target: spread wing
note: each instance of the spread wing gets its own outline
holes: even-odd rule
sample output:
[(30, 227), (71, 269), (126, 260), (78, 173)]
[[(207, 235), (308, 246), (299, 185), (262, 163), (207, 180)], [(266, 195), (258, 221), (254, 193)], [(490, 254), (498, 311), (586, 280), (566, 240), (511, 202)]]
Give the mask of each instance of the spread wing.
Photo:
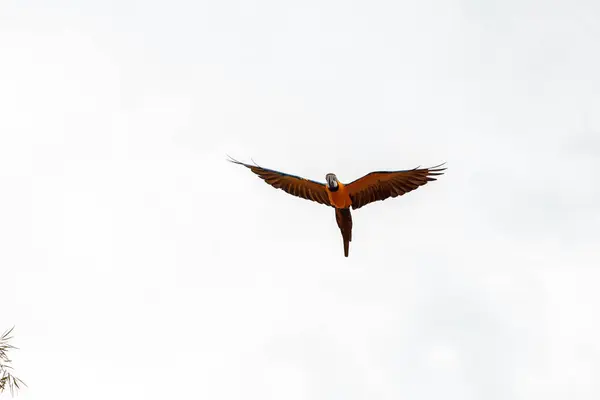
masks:
[(437, 180), (432, 176), (441, 175), (446, 168), (439, 168), (445, 164), (441, 164), (434, 167), (421, 169), (418, 167), (412, 170), (392, 171), (378, 171), (370, 173), (346, 185), (346, 188), (352, 201), (352, 208), (357, 209), (372, 202), (385, 200), (390, 197), (397, 197), (416, 189), (430, 181)]
[(256, 174), (267, 183), (276, 188), (281, 189), (292, 195), (330, 206), (331, 205), (329, 200), (325, 184), (300, 177), (261, 167), (257, 165), (251, 165), (240, 162), (230, 157), (229, 161), (246, 167)]

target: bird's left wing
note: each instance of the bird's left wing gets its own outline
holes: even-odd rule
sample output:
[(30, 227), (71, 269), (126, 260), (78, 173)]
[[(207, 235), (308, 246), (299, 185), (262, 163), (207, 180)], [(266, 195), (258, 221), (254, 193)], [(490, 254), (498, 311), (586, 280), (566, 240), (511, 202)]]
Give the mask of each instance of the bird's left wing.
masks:
[(429, 168), (416, 168), (411, 170), (393, 171), (378, 171), (370, 173), (346, 185), (346, 188), (352, 201), (352, 208), (357, 209), (365, 205), (375, 201), (381, 201), (391, 197), (396, 197), (414, 190), (430, 181), (437, 180), (432, 176), (441, 175), (446, 168), (440, 168), (444, 163), (437, 166)]
[(290, 194), (325, 205), (331, 206), (325, 184), (300, 177), (269, 169), (263, 168), (257, 165), (246, 164), (238, 161), (230, 157), (229, 161), (247, 167), (267, 183), (276, 188), (281, 189)]

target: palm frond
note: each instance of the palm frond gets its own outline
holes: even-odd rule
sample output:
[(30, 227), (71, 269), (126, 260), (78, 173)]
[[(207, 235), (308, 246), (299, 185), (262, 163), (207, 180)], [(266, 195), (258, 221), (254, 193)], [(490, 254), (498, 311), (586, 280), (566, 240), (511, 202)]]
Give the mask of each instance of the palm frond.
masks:
[(11, 373), (13, 369), (10, 363), (12, 362), (7, 353), (10, 349), (16, 349), (18, 348), (8, 343), (12, 338), (11, 334), (14, 329), (14, 325), (12, 328), (4, 332), (0, 338), (0, 393), (4, 392), (8, 388), (13, 397), (14, 393), (22, 387), (20, 386), (27, 386), (24, 381), (16, 377)]

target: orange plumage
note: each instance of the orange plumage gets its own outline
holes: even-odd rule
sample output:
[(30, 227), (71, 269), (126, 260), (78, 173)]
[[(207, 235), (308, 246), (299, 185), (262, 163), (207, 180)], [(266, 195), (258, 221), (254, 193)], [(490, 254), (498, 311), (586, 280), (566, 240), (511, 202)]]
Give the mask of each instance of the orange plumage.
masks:
[(231, 162), (245, 166), (273, 187), (283, 190), (292, 195), (336, 208), (336, 221), (342, 233), (345, 257), (348, 257), (349, 244), (351, 240), (352, 222), (350, 208), (357, 209), (375, 201), (382, 201), (390, 197), (397, 197), (416, 189), (430, 181), (437, 180), (433, 176), (441, 175), (446, 168), (440, 168), (443, 164), (429, 168), (417, 168), (409, 170), (372, 172), (348, 184), (340, 183), (334, 174), (326, 174), (326, 184), (254, 165), (246, 164), (230, 158)]
[(349, 208), (352, 203), (349, 193), (345, 185), (338, 181), (338, 190), (332, 191), (326, 186), (328, 197), (331, 205), (337, 208)]

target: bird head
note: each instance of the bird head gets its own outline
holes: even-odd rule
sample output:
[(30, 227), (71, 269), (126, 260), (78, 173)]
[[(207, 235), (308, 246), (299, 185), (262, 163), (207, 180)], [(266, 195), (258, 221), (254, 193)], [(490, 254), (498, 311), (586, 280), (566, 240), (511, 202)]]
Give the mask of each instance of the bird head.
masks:
[(338, 186), (338, 181), (336, 175), (332, 173), (328, 173), (326, 176), (326, 178), (327, 186), (331, 189), (337, 188)]

